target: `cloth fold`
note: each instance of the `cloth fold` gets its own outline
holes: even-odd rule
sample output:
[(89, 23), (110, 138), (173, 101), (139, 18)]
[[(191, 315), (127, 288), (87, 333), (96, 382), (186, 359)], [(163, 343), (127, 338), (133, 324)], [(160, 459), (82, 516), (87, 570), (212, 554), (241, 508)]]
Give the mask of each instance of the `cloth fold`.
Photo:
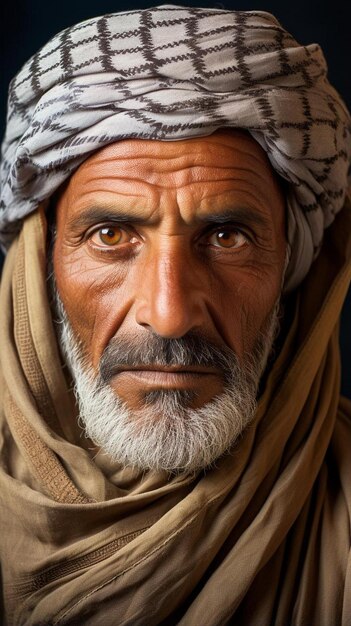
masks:
[(74, 427), (76, 409), (60, 361), (46, 290), (46, 226), (43, 211), (27, 216), (19, 238), (12, 246), (6, 259), (0, 294), (1, 391), (0, 422), (1, 467), (0, 472), (0, 541), (6, 624), (13, 626), (96, 624), (128, 626), (166, 624), (221, 626), (225, 624), (275, 625), (336, 624), (347, 626), (351, 623), (350, 545), (351, 495), (350, 471), (351, 407), (346, 400), (339, 401), (340, 375), (338, 341), (338, 320), (350, 279), (351, 212), (348, 204), (326, 234), (322, 251), (294, 298), (294, 316), (283, 345), (266, 380), (253, 425), (243, 435), (231, 454), (219, 460), (215, 469), (193, 476), (130, 472), (108, 462), (92, 458)]

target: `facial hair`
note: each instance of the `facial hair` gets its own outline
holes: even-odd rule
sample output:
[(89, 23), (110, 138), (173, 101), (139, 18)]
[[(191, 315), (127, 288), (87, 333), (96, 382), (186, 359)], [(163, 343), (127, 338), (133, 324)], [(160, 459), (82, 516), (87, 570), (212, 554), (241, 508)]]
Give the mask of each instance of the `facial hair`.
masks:
[[(275, 305), (259, 334), (252, 351), (243, 358), (241, 364), (235, 353), (228, 347), (219, 347), (197, 333), (190, 333), (178, 339), (166, 339), (152, 333), (136, 338), (114, 337), (106, 347), (100, 360), (99, 373), (95, 372), (80, 341), (75, 337), (66, 312), (55, 285), (52, 286), (59, 344), (74, 383), (74, 390), (79, 409), (79, 420), (87, 436), (117, 463), (142, 470), (164, 470), (170, 473), (194, 473), (212, 466), (218, 458), (232, 450), (235, 443), (254, 418), (257, 403), (256, 398), (261, 376), (264, 370), (277, 332), (279, 303)], [(123, 366), (136, 367), (142, 365), (166, 366), (194, 366), (215, 367), (223, 373), (223, 391), (199, 408), (191, 408), (194, 392), (169, 389), (145, 393), (142, 406), (133, 410), (118, 396), (109, 383), (114, 374)]]

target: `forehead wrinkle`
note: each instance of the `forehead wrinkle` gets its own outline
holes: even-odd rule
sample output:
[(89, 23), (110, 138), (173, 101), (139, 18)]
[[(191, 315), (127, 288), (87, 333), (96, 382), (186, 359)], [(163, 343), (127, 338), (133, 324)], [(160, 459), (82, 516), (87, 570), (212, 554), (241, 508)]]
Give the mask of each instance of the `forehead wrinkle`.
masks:
[[(157, 169), (146, 167), (143, 170), (138, 163), (138, 170), (154, 173), (161, 173), (165, 174), (172, 173), (179, 171), (210, 170), (219, 170), (231, 173), (234, 170), (240, 172), (245, 172), (256, 175), (266, 181), (266, 172), (259, 173), (256, 168), (245, 167), (238, 165), (231, 165), (221, 166), (217, 164), (213, 165), (208, 164), (204, 165), (197, 163), (192, 163), (184, 166), (164, 169), (164, 160), (162, 160), (162, 169)], [(110, 173), (108, 168), (101, 172), (99, 167), (100, 171), (90, 176), (90, 180), (115, 179), (125, 180), (125, 177), (118, 174)], [(126, 173), (136, 170), (136, 165), (135, 167), (126, 170)], [(207, 182), (211, 182), (210, 178)], [(227, 179), (227, 176), (222, 179)], [(149, 163), (148, 159), (146, 163)], [(233, 176), (229, 176), (230, 179)], [(217, 180), (216, 176), (215, 180)]]
[[(157, 199), (148, 197), (147, 188), (144, 193), (137, 194), (134, 190), (131, 192), (102, 188), (94, 188), (83, 192), (79, 194), (79, 199), (99, 194), (104, 195), (108, 194), (114, 197), (119, 197), (128, 198), (131, 202), (141, 200), (149, 204), (150, 200), (157, 203), (157, 208), (162, 208), (162, 191), (170, 192), (174, 192), (177, 198), (173, 199), (178, 207), (178, 198), (181, 198), (182, 193), (192, 188), (194, 193), (190, 192), (191, 196), (195, 195), (194, 187), (200, 187), (210, 181), (213, 185), (213, 181), (204, 180), (187, 182), (175, 187), (173, 183), (169, 185), (163, 184), (163, 185), (132, 178), (127, 181), (121, 180), (125, 183), (133, 183), (134, 188), (137, 183), (141, 183), (157, 193)], [(214, 181), (217, 182), (229, 182), (232, 180), (245, 184), (241, 187), (234, 189), (215, 190), (211, 193), (205, 193), (201, 188), (201, 199), (197, 206), (196, 198), (194, 198), (192, 208), (201, 211), (201, 203), (212, 198), (217, 198), (224, 195), (235, 194), (245, 195), (245, 203), (249, 203), (257, 210), (261, 211), (265, 207), (269, 210), (271, 205), (269, 193), (268, 196), (264, 190), (258, 190), (256, 186), (243, 179), (227, 179)], [(247, 188), (248, 183), (252, 189)], [(81, 205), (79, 201), (77, 209)], [(243, 200), (239, 200), (241, 205)], [(113, 206), (113, 201), (110, 205)]]
[[(115, 183), (119, 182), (126, 187), (128, 184), (137, 185), (145, 185), (155, 189), (178, 190), (193, 185), (211, 185), (223, 182), (243, 183), (247, 187), (260, 188), (264, 185), (262, 193), (267, 186), (267, 177), (257, 171), (246, 168), (207, 168), (196, 166), (191, 166), (178, 170), (169, 170), (161, 172), (149, 171), (141, 174), (141, 176), (129, 175), (124, 176), (117, 174), (106, 175), (106, 173), (93, 175), (85, 184), (84, 187), (93, 186), (93, 189), (87, 189), (84, 193), (102, 193), (106, 192), (117, 193), (123, 195), (129, 195), (128, 192), (123, 192), (120, 186), (117, 190), (113, 189)], [(110, 190), (105, 187), (94, 187), (94, 183), (100, 183), (106, 180), (106, 185), (112, 187)], [(187, 172), (186, 181), (177, 181), (177, 172), (182, 177)], [(214, 176), (217, 169), (222, 169), (221, 175)], [(248, 175), (241, 178), (240, 173), (248, 173)], [(143, 196), (143, 194), (133, 193), (133, 196)], [(228, 175), (223, 175), (223, 169), (225, 169)], [(273, 178), (270, 182), (274, 186)], [(211, 175), (209, 178), (209, 170), (211, 170)], [(160, 174), (164, 173), (164, 179)], [(166, 180), (171, 176), (171, 180)], [(236, 170), (235, 174), (232, 169)]]
[[(199, 168), (208, 169), (228, 170), (235, 169), (242, 171), (257, 173), (257, 162), (264, 170), (268, 169), (273, 177), (273, 170), (267, 158), (262, 158), (246, 151), (231, 150), (234, 152), (235, 158), (230, 158), (226, 155), (218, 153), (212, 154), (214, 162), (209, 159), (209, 152), (205, 153), (201, 151), (192, 153), (188, 152), (184, 154), (170, 157), (165, 155), (164, 151), (157, 155), (153, 155), (147, 154), (143, 156), (134, 155), (128, 158), (121, 156), (112, 156), (106, 159), (90, 159), (83, 164), (79, 169), (86, 170), (95, 169), (97, 166), (105, 171), (110, 169), (110, 166), (116, 168), (127, 164), (126, 171), (134, 170), (136, 167), (145, 171), (158, 171), (160, 165), (163, 172), (166, 163), (167, 171), (173, 171)], [(239, 151), (246, 159), (254, 161), (253, 167), (240, 165)], [(151, 168), (150, 163), (153, 163)]]
[[(202, 150), (200, 151), (187, 151), (182, 154), (172, 155), (165, 155), (165, 151), (164, 149), (158, 154), (152, 154), (148, 153), (139, 155), (137, 152), (130, 156), (118, 155), (112, 155), (106, 158), (102, 158), (96, 155), (83, 163), (81, 167), (87, 168), (96, 165), (96, 163), (103, 165), (116, 162), (123, 163), (128, 163), (135, 161), (146, 161), (147, 163), (150, 161), (175, 161), (187, 159), (187, 160), (191, 157), (195, 157), (199, 158), (203, 155), (206, 159), (209, 153)], [(250, 156), (250, 152), (243, 152), (243, 154)], [(226, 155), (219, 155), (217, 150), (217, 156), (228, 156)], [(252, 155), (254, 159), (261, 160), (256, 157)], [(236, 149), (234, 153), (238, 152)]]
[[(229, 208), (241, 207), (246, 206), (261, 214), (271, 215), (271, 205), (270, 196), (253, 184), (249, 184), (246, 179), (234, 179), (244, 184), (235, 189), (229, 188), (217, 190), (216, 185), (204, 193), (203, 186), (203, 181), (194, 181), (176, 188), (165, 186), (161, 187), (155, 184), (142, 182), (146, 186), (145, 193), (136, 193), (135, 179), (133, 179), (134, 184), (131, 192), (120, 189), (116, 190), (103, 188), (86, 189), (80, 193), (76, 202), (75, 213), (83, 211), (87, 208), (100, 206), (112, 213), (122, 211), (131, 214), (131, 219), (136, 219), (138, 214), (146, 220), (151, 218), (155, 213), (164, 212), (163, 207), (169, 208), (170, 197), (162, 198), (162, 191), (173, 192), (171, 200), (174, 203), (172, 213), (182, 213), (182, 205), (185, 210), (198, 215), (202, 219), (206, 219), (207, 211), (215, 212), (216, 200), (220, 200), (222, 206), (218, 208), (218, 213)], [(214, 203), (208, 208), (208, 203), (214, 199)], [(152, 196), (147, 190), (152, 189)], [(200, 197), (197, 197), (200, 190)]]
[[(119, 176), (113, 176), (109, 177), (103, 176), (98, 176), (90, 179), (85, 185), (98, 181), (120, 181), (123, 183), (135, 182), (157, 187), (174, 188), (174, 181), (172, 185), (167, 185), (162, 181), (157, 183), (134, 176), (128, 176), (127, 178)], [(252, 182), (245, 178), (241, 178), (232, 176), (220, 178), (217, 177), (213, 178), (206, 178), (196, 179), (181, 185), (179, 187), (187, 186), (190, 184), (215, 184), (218, 182), (230, 182), (230, 181), (242, 183), (253, 184)], [(94, 191), (110, 191), (105, 188), (94, 188)], [(264, 182), (266, 182), (266, 178), (261, 177)], [(85, 193), (91, 193), (89, 190)], [(195, 168), (187, 168), (192, 170)]]
[[(221, 136), (215, 140), (217, 136), (213, 135), (208, 137), (194, 138), (178, 141), (136, 140), (126, 140), (107, 146), (84, 162), (82, 167), (87, 168), (97, 163), (105, 165), (112, 162), (126, 163), (130, 164), (137, 160), (144, 161), (148, 164), (151, 162), (188, 160), (192, 158), (203, 160), (208, 164), (208, 158), (214, 157), (216, 165), (219, 166), (219, 161), (229, 160), (229, 166), (232, 159), (236, 161), (243, 157), (254, 161), (272, 170), (272, 167), (265, 152), (253, 138), (245, 135), (239, 137), (239, 145), (237, 136), (234, 146), (231, 139)], [(184, 148), (184, 152), (179, 155), (179, 148)], [(242, 147), (240, 143), (245, 143)]]
[(114, 191), (109, 189), (103, 188), (98, 188), (96, 189), (83, 191), (83, 192), (79, 194), (80, 198), (91, 195), (93, 193), (110, 194), (114, 196), (120, 196), (130, 198), (134, 197), (135, 198), (140, 198), (145, 199), (147, 195), (135, 193), (132, 194), (127, 192), (120, 191), (122, 190)]
[[(209, 194), (205, 197), (203, 197), (203, 200), (210, 199), (214, 197), (233, 195), (237, 194), (236, 195), (240, 194), (240, 198), (234, 199), (229, 198), (225, 203), (231, 205), (237, 202), (241, 206), (244, 204), (248, 204), (251, 208), (260, 212), (266, 205), (269, 210), (271, 206), (270, 195), (266, 196), (266, 195), (263, 191), (262, 194), (254, 193), (258, 190), (254, 187), (253, 190), (246, 189), (240, 188), (233, 190), (228, 189), (224, 190), (220, 193), (216, 192)], [(245, 200), (242, 199), (243, 194), (245, 196)]]

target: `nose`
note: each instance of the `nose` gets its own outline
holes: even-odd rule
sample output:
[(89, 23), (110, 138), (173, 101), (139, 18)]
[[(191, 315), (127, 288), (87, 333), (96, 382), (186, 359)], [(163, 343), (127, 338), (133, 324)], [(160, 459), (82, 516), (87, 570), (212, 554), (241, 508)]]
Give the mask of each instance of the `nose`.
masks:
[(135, 321), (140, 325), (148, 328), (160, 336), (167, 338), (178, 338), (184, 336), (187, 332), (203, 327), (206, 319), (206, 311), (204, 294), (201, 285), (202, 281), (189, 256), (179, 244), (171, 250), (167, 249), (154, 254), (147, 262), (140, 276), (135, 302), (136, 310)]

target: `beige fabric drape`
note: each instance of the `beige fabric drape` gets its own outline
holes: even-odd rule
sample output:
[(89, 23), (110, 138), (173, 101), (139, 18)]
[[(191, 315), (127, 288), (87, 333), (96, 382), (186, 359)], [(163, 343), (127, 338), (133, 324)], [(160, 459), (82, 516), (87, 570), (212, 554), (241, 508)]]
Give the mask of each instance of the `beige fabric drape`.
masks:
[(218, 461), (217, 468), (193, 478), (181, 476), (168, 480), (164, 474), (128, 472), (105, 461), (95, 462), (81, 445), (75, 422), (75, 407), (59, 356), (46, 291), (45, 219), (37, 212), (26, 219), (21, 235), (9, 251), (4, 270), (0, 297), (1, 393), (0, 548), (5, 615), (3, 621), (9, 625), (143, 625), (222, 626), (227, 624), (253, 626), (337, 626), (351, 625), (351, 571), (350, 542), (351, 496), (351, 404), (339, 398), (338, 318), (351, 276), (350, 257), (351, 207), (344, 208), (326, 234), (323, 250), (292, 302), (295, 311), (284, 344), (268, 376), (253, 423), (231, 454)]

